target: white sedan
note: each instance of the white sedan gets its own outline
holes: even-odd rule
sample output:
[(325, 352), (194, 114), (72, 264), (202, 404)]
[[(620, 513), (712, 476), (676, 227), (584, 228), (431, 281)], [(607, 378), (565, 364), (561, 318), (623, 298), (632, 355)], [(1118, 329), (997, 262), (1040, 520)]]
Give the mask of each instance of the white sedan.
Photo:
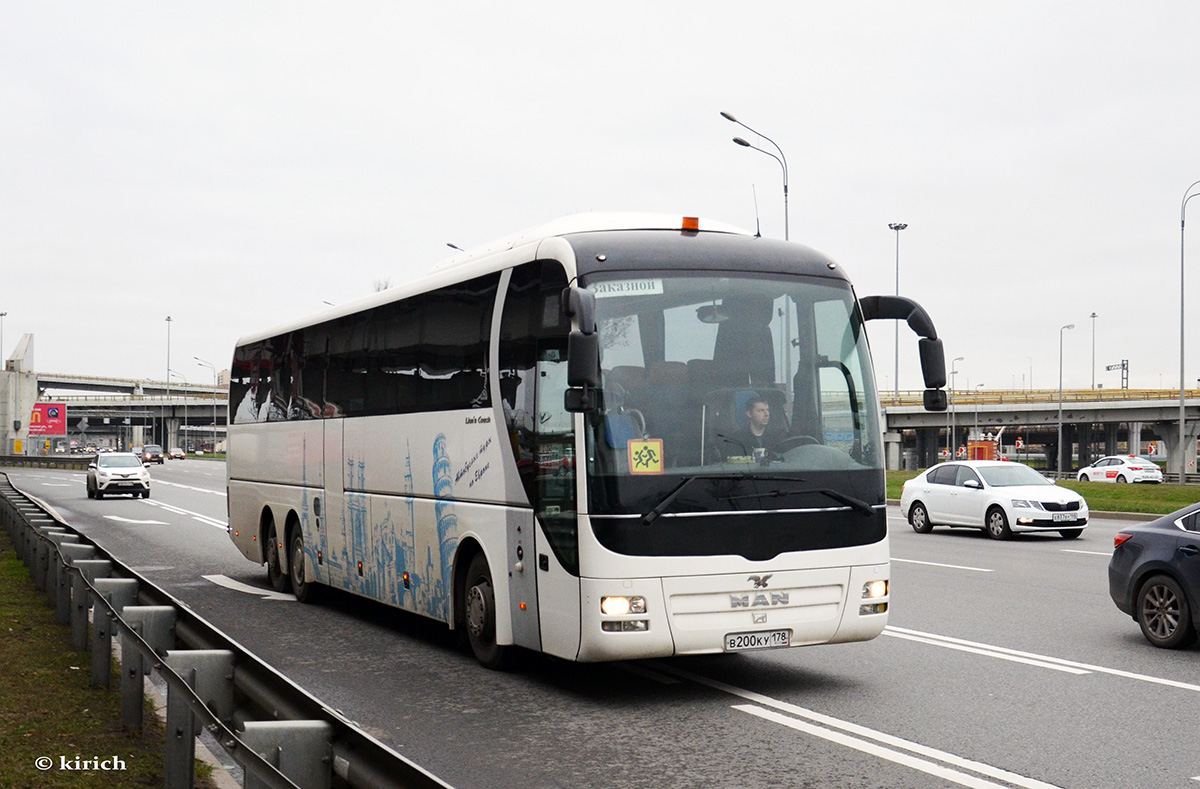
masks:
[(1060, 487), (1031, 468), (1020, 463), (1003, 461), (961, 461), (936, 465), (904, 483), (901, 498), (901, 508), (915, 532), (926, 534), (936, 525), (979, 528), (996, 540), (1008, 539), (1015, 532), (1057, 531), (1063, 538), (1077, 538), (1088, 524), (1089, 512), (1085, 499), (1073, 491)]
[(1079, 481), (1088, 482), (1133, 483), (1162, 483), (1163, 475), (1160, 467), (1147, 459), (1132, 455), (1124, 456), (1105, 456), (1091, 465), (1080, 469), (1077, 476)]

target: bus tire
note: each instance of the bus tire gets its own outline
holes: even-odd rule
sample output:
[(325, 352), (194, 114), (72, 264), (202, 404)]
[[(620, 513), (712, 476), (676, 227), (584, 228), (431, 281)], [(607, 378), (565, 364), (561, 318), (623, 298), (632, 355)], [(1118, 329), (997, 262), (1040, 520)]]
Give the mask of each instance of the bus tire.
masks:
[(290, 578), (282, 571), (280, 559), (280, 546), (273, 518), (267, 527), (266, 546), (266, 560), (268, 579), (273, 589), (278, 592), (287, 592), (290, 588)]
[(314, 603), (319, 601), (319, 585), (313, 581), (307, 580), (305, 575), (306, 571), (303, 536), (299, 524), (295, 524), (290, 530), (289, 557), (289, 567), (292, 590), (297, 600), (302, 603)]
[(467, 637), (472, 651), (479, 663), (488, 669), (504, 669), (511, 661), (513, 648), (496, 644), (496, 606), (491, 573), (485, 556), (478, 552), (470, 561), (464, 587), (464, 609)]

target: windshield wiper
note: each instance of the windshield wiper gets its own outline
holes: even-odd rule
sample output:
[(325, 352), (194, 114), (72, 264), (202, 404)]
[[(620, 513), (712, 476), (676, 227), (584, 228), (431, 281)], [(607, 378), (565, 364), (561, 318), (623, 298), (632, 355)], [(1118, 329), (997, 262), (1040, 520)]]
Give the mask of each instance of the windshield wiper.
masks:
[(728, 498), (729, 501), (742, 500), (752, 498), (773, 498), (794, 495), (799, 495), (815, 493), (823, 495), (848, 506), (860, 513), (868, 516), (874, 514), (874, 509), (870, 504), (859, 499), (829, 488), (807, 488), (792, 490), (775, 490), (763, 493), (746, 494)]
[[(696, 480), (737, 481), (751, 480), (760, 481), (787, 482), (803, 482), (804, 480), (791, 477), (784, 477), (740, 473), (732, 474), (697, 475), (686, 477), (677, 485), (654, 507), (642, 516), (642, 524), (648, 525), (658, 518), (682, 492), (689, 484)], [(753, 496), (721, 497), (730, 502), (739, 498), (747, 498)]]

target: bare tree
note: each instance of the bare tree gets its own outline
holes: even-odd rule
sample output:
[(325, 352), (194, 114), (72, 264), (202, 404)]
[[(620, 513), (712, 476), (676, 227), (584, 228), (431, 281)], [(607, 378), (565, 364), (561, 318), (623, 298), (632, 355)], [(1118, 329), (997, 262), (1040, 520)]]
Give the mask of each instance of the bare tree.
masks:
[(386, 277), (381, 279), (375, 279), (373, 282), (374, 292), (380, 292), (391, 288), (390, 279)]

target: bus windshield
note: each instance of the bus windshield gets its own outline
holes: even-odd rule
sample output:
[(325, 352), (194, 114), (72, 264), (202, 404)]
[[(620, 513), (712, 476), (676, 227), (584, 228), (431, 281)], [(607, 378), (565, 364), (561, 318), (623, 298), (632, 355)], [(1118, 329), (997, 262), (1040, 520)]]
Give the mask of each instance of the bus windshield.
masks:
[(881, 438), (874, 385), (865, 334), (850, 284), (841, 279), (717, 272), (596, 274), (583, 284), (595, 294), (602, 367), (600, 407), (589, 419), (587, 468), (592, 515), (645, 515), (653, 510), (674, 513), (872, 506), (883, 502)]

